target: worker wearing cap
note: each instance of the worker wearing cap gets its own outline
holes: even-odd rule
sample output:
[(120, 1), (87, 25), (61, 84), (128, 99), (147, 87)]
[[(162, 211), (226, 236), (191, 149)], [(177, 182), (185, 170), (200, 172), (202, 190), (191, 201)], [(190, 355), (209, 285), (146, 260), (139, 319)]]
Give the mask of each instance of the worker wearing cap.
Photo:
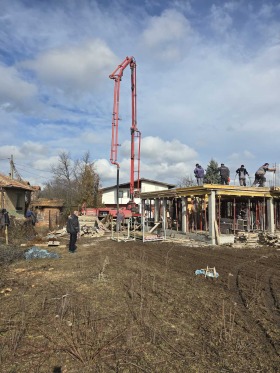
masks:
[(269, 168), (269, 163), (266, 163), (260, 167), (259, 168), (256, 172), (255, 175), (255, 179), (252, 185), (252, 186), (256, 186), (259, 185), (260, 187), (264, 187), (265, 185), (266, 180), (265, 175), (266, 171), (276, 172), (275, 171), (277, 170), (274, 168)]
[(236, 170), (236, 174), (238, 174), (239, 178), (240, 187), (241, 186), (246, 186), (246, 176), (247, 174), (249, 178), (249, 175), (245, 167), (243, 166), (245, 165), (241, 165), (241, 167)]

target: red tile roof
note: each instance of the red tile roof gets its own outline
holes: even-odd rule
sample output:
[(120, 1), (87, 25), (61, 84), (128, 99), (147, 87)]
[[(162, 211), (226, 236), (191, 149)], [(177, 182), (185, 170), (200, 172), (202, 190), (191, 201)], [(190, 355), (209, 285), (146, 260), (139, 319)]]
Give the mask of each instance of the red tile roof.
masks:
[(11, 179), (11, 178), (0, 173), (0, 187), (7, 188), (21, 189), (31, 191), (33, 191), (33, 189), (27, 182), (21, 181), (15, 179)]

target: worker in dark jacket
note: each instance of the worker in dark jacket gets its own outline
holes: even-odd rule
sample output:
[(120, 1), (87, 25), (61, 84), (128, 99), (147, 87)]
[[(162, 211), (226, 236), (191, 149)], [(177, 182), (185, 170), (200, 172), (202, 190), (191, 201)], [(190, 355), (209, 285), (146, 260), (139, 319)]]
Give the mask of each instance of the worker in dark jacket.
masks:
[(74, 211), (73, 213), (69, 215), (67, 222), (67, 231), (70, 235), (69, 247), (69, 251), (70, 253), (74, 253), (75, 252), (77, 248), (76, 243), (80, 230), (80, 227), (78, 217), (78, 211)]
[(0, 212), (0, 228), (4, 228), (10, 225), (10, 221), (9, 214), (7, 210), (3, 208)]
[(204, 175), (204, 170), (201, 165), (197, 164), (196, 163), (196, 168), (194, 170), (194, 174), (195, 176), (197, 181), (197, 185), (203, 185)]
[(238, 174), (239, 178), (240, 187), (241, 186), (246, 186), (246, 176), (247, 174), (249, 178), (249, 175), (245, 167), (243, 166), (245, 165), (241, 165), (241, 167), (236, 170), (236, 174)]
[(26, 215), (25, 214), (27, 221), (31, 221), (32, 225), (35, 226), (37, 218), (36, 220), (36, 216), (32, 210), (27, 210)]
[(252, 186), (256, 186), (259, 185), (260, 187), (264, 187), (266, 181), (265, 174), (267, 171), (274, 172), (276, 171), (276, 168), (269, 168), (269, 163), (266, 163), (260, 167), (259, 168), (256, 172), (255, 175), (255, 179)]
[(221, 165), (218, 169), (220, 173), (221, 180), (221, 184), (224, 185), (229, 185), (229, 181), (230, 173), (229, 168), (224, 165), (224, 163), (221, 163)]

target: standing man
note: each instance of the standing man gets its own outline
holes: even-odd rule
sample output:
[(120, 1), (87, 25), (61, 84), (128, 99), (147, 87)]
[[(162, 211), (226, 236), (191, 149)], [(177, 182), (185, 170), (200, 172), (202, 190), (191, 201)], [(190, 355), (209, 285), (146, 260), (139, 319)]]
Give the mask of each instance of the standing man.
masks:
[(78, 217), (78, 211), (75, 211), (69, 215), (67, 222), (67, 231), (70, 235), (69, 247), (69, 251), (70, 253), (74, 253), (75, 252), (77, 248), (76, 243), (80, 230), (80, 227)]
[(196, 163), (196, 168), (194, 170), (194, 174), (197, 180), (197, 185), (201, 186), (203, 185), (204, 175), (204, 170), (201, 165), (197, 164)]
[(266, 163), (260, 167), (259, 168), (256, 172), (255, 175), (255, 179), (252, 185), (252, 186), (256, 186), (257, 184), (261, 187), (264, 187), (265, 185), (266, 180), (265, 175), (266, 171), (275, 172), (276, 170), (276, 168), (269, 168), (269, 163)]
[(221, 165), (218, 169), (220, 173), (221, 180), (221, 184), (224, 185), (229, 185), (229, 181), (230, 173), (229, 168), (224, 165), (224, 163), (221, 163)]
[(238, 174), (239, 178), (240, 187), (241, 186), (246, 186), (246, 176), (247, 174), (249, 178), (249, 175), (245, 167), (243, 166), (245, 165), (241, 165), (241, 167), (236, 170), (236, 174)]
[(123, 210), (121, 209), (120, 209), (117, 214), (116, 219), (116, 232), (120, 232), (122, 228), (122, 222), (124, 221), (125, 215)]
[(32, 224), (34, 227), (36, 223), (36, 219), (37, 220), (35, 215), (33, 211), (28, 209), (25, 216), (26, 216), (26, 218), (29, 222), (30, 220)]
[(10, 225), (10, 221), (9, 214), (7, 210), (3, 208), (0, 212), (0, 226), (1, 230), (3, 227), (5, 231), (6, 244), (8, 244), (8, 226)]

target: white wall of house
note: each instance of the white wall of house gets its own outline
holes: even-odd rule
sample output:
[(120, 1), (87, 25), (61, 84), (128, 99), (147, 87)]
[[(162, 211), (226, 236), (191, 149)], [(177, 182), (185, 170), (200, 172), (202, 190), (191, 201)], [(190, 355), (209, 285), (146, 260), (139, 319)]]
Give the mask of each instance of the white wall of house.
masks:
[(144, 181), (141, 184), (141, 193), (155, 191), (167, 190), (168, 188), (168, 186), (164, 184), (153, 184), (152, 182)]
[[(116, 204), (117, 202), (117, 190), (115, 187), (114, 189), (108, 190), (103, 192), (102, 197), (102, 203), (106, 205)], [(129, 189), (127, 188), (119, 188), (119, 204), (122, 205), (126, 205), (129, 201), (130, 200), (129, 195)], [(136, 198), (135, 201), (136, 203), (140, 203), (140, 198)]]
[[(151, 181), (143, 180), (145, 181), (141, 181), (141, 193), (144, 192), (150, 192), (154, 191), (167, 190), (168, 188), (167, 184), (154, 183)], [(102, 200), (103, 204), (108, 205), (116, 204), (117, 202), (117, 189), (116, 187), (112, 187), (112, 189), (110, 189), (103, 191)], [(126, 205), (129, 201), (129, 186), (125, 188), (119, 188), (119, 204), (122, 205)], [(135, 198), (135, 203), (140, 204), (141, 200), (140, 198)]]

